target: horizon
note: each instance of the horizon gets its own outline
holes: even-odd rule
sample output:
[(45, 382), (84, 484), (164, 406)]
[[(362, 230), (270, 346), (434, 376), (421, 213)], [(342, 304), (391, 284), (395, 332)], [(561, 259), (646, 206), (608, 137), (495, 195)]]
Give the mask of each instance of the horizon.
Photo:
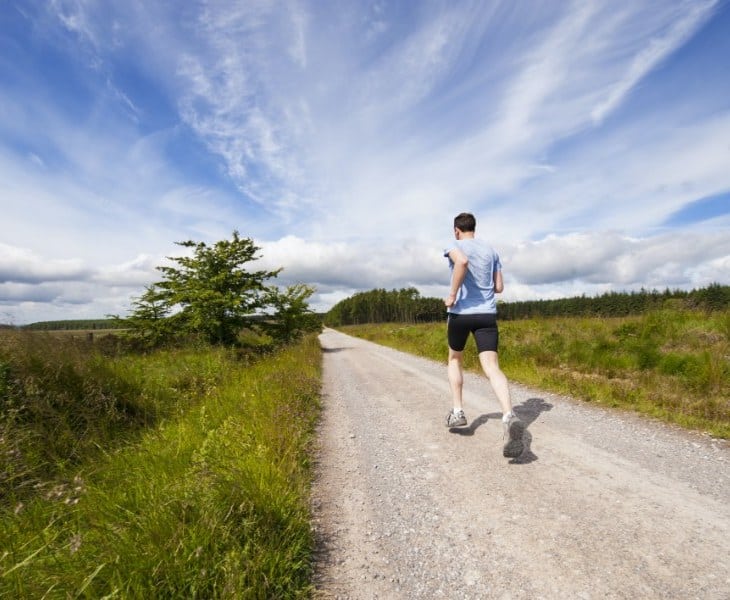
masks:
[[(683, 294), (689, 295), (715, 286), (730, 287), (716, 282), (714, 282), (706, 286), (689, 290), (664, 288), (664, 290), (655, 289), (645, 289), (626, 291), (610, 291), (590, 296), (585, 295), (546, 299), (517, 300), (507, 301), (497, 299), (498, 306), (504, 305), (534, 302), (558, 302), (566, 300), (580, 299), (584, 298), (590, 300), (612, 295), (624, 295), (628, 296), (645, 294), (652, 295), (664, 295), (668, 293), (672, 295)], [(20, 324), (4, 323), (0, 321), (0, 327), (19, 328), (50, 323), (71, 323), (88, 321), (95, 322), (103, 322), (115, 320), (117, 316), (108, 316), (73, 319), (57, 319)], [(367, 293), (375, 290), (363, 290), (352, 294)], [(424, 298), (441, 300), (439, 297), (420, 296)], [(322, 312), (314, 311), (320, 315), (326, 315), (331, 308), (326, 311)], [(264, 316), (260, 313), (250, 313), (253, 317)], [(398, 291), (394, 288), (386, 291)], [(350, 300), (351, 296), (342, 300)], [(443, 319), (447, 317), (445, 311)], [(123, 321), (125, 317), (120, 317)]]

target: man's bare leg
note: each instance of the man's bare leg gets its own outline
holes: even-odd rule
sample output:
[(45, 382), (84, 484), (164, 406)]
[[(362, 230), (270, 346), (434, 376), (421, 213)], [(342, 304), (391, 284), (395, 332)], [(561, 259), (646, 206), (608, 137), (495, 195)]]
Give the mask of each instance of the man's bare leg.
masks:
[(447, 364), (448, 377), (452, 393), (453, 408), (446, 417), (446, 425), (449, 427), (461, 427), (467, 425), (467, 420), (463, 410), (462, 394), (463, 388), (463, 376), (462, 353), (449, 349), (448, 366)]
[(448, 362), (447, 368), (449, 381), (452, 394), (453, 409), (457, 410), (463, 410), (463, 402), (462, 398), (463, 384), (462, 352), (459, 352), (449, 349)]
[(479, 354), (480, 362), (501, 405), (503, 413), (502, 421), (504, 429), (505, 443), (503, 450), (503, 456), (511, 458), (516, 458), (520, 456), (525, 448), (523, 438), (526, 425), (513, 413), (508, 381), (506, 377), (499, 367), (497, 352), (491, 351), (484, 351)]
[(489, 380), (493, 390), (501, 406), (504, 415), (512, 413), (512, 405), (508, 382), (506, 377), (499, 367), (497, 352), (491, 351), (484, 351), (479, 354), (479, 359), (484, 372)]

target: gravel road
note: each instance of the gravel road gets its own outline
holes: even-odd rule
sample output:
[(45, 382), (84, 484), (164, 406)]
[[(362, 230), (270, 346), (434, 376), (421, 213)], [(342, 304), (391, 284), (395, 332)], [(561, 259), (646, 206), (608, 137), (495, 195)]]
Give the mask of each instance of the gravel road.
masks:
[(727, 443), (620, 412), (604, 410), (566, 398), (515, 385), (511, 387), (516, 413), (528, 424), (525, 453), (517, 460), (502, 457), (502, 429), (497, 401), (484, 377), (466, 374), (464, 397), (469, 426), (456, 434), (443, 425), (450, 402), (445, 366), (326, 329), (320, 337), (323, 353), (323, 416), (320, 428), (313, 507), (318, 544), (315, 597), (322, 599), (574, 599), (632, 598), (730, 599), (730, 448)]

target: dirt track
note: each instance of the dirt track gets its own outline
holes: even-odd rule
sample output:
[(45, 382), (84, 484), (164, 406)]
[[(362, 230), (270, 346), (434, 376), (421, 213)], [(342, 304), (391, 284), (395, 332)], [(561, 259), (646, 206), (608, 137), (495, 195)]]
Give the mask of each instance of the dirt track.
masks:
[(424, 360), (326, 329), (320, 338), (324, 353), (324, 408), (313, 502), (318, 543), (317, 597), (347, 599), (631, 598), (730, 599), (730, 450), (727, 443), (675, 429), (631, 415), (605, 410), (515, 385), (510, 386), (516, 411), (528, 424), (525, 453), (514, 461), (501, 455), (502, 431), (498, 405), (484, 377), (467, 375), (464, 395), (469, 426), (459, 433), (450, 432), (442, 423), (450, 404), (445, 365)]

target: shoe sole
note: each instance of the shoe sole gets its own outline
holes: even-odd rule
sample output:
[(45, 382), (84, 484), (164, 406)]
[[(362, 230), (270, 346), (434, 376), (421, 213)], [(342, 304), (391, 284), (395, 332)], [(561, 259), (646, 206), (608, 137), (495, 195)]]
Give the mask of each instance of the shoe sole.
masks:
[(509, 433), (509, 439), (503, 449), (503, 456), (509, 458), (517, 458), (522, 454), (524, 447), (523, 437), (526, 428), (524, 423), (520, 421), (515, 421), (510, 424)]

